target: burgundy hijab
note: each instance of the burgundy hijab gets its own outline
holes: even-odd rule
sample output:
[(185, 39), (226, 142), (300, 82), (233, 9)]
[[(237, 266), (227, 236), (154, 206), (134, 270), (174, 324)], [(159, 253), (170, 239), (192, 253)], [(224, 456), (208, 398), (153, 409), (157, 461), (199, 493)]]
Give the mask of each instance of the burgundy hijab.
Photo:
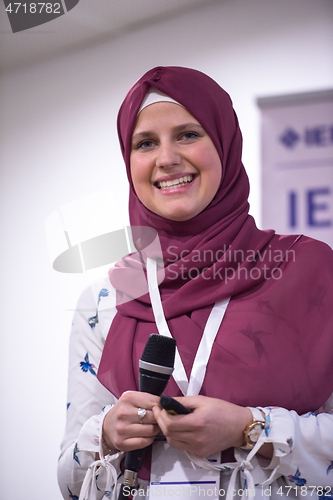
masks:
[[(159, 287), (165, 316), (171, 332), (175, 339), (188, 376), (210, 311), (216, 301), (232, 296), (212, 350), (201, 394), (222, 399), (245, 406), (274, 405), (302, 412), (317, 409), (329, 396), (333, 390), (333, 318), (330, 300), (333, 290), (333, 252), (325, 245), (305, 237), (275, 235), (274, 231), (260, 231), (248, 211), (249, 182), (241, 161), (242, 139), (237, 119), (229, 96), (214, 80), (199, 71), (180, 67), (157, 67), (147, 72), (129, 91), (120, 109), (118, 117), (118, 131), (130, 186), (129, 210), (131, 226), (155, 228), (162, 247), (165, 277)], [(141, 103), (152, 86), (184, 106), (204, 128), (214, 143), (222, 162), (222, 179), (214, 199), (201, 213), (189, 221), (177, 222), (166, 219), (148, 210), (139, 200), (134, 190), (130, 174), (131, 139)], [(139, 228), (134, 236), (138, 253), (126, 257), (110, 270), (110, 281), (117, 291), (118, 305), (105, 345), (98, 373), (99, 380), (118, 398), (124, 390), (138, 390), (138, 362), (150, 333), (157, 332), (143, 271), (142, 239)], [(165, 392), (173, 396), (182, 395), (172, 378)], [(134, 287), (137, 298), (129, 300)], [(314, 348), (315, 334), (321, 338)]]

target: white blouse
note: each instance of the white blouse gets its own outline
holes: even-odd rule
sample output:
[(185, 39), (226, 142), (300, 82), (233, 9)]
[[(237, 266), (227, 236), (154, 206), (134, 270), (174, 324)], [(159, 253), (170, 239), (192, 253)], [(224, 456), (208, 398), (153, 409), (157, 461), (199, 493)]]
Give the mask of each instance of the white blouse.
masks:
[[(116, 401), (115, 397), (99, 383), (96, 376), (106, 338), (116, 312), (116, 293), (107, 275), (102, 279), (83, 292), (79, 300), (73, 319), (70, 341), (67, 416), (65, 434), (62, 442), (58, 470), (58, 481), (64, 500), (96, 500), (116, 498), (122, 479), (120, 468), (120, 462), (125, 453), (118, 453), (104, 457), (101, 444), (101, 434), (103, 417)], [(306, 497), (322, 500), (333, 498), (333, 393), (322, 409), (316, 414), (310, 413), (300, 416), (295, 412), (280, 408), (265, 408), (266, 424), (256, 448), (249, 453), (235, 448), (235, 463), (223, 464), (220, 485), (220, 495), (228, 499), (247, 498), (255, 498), (279, 500), (283, 497), (298, 499)], [(274, 447), (274, 455), (272, 461), (256, 455), (256, 450), (265, 442), (272, 442)], [(142, 499), (146, 493), (148, 499), (147, 483), (141, 481), (137, 495)], [(200, 494), (192, 493), (192, 499), (199, 498)], [(197, 464), (202, 465), (200, 459)]]

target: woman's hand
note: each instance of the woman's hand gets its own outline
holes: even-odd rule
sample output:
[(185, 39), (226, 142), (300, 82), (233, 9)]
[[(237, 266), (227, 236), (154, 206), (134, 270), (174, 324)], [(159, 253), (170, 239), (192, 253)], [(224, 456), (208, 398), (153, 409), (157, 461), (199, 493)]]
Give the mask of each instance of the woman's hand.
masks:
[(164, 410), (157, 406), (153, 406), (153, 414), (160, 428), (166, 437), (169, 444), (175, 448), (191, 452), (201, 457), (205, 457), (231, 447), (241, 447), (244, 443), (244, 429), (253, 422), (252, 413), (248, 408), (239, 406), (222, 400), (201, 396), (188, 396), (190, 397), (175, 398), (186, 407), (194, 410), (193, 413), (186, 415), (170, 415)]
[[(131, 391), (124, 392), (115, 405), (106, 415), (103, 422), (102, 434), (104, 447), (107, 454), (111, 450), (115, 450), (127, 451), (144, 448), (152, 443), (156, 435), (160, 431), (152, 411), (152, 407), (159, 404), (159, 397), (146, 393)], [(138, 408), (146, 409), (146, 414), (140, 422), (138, 415)]]

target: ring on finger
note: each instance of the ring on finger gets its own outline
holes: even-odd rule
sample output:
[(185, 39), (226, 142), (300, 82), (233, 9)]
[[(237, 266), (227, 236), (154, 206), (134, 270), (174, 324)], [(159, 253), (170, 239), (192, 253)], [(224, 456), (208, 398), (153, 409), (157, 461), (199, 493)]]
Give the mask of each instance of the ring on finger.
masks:
[(143, 419), (145, 416), (147, 412), (147, 410), (143, 408), (138, 408), (137, 412), (139, 419), (139, 420), (141, 424), (143, 423)]

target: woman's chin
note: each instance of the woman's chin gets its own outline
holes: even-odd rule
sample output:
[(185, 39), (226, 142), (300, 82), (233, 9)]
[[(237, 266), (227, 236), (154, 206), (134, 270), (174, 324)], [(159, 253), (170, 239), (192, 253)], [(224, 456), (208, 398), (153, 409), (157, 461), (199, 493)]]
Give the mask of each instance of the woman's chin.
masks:
[(176, 209), (172, 210), (160, 210), (156, 213), (162, 217), (169, 220), (177, 222), (182, 222), (187, 221), (191, 219), (197, 215), (194, 210), (182, 209)]

